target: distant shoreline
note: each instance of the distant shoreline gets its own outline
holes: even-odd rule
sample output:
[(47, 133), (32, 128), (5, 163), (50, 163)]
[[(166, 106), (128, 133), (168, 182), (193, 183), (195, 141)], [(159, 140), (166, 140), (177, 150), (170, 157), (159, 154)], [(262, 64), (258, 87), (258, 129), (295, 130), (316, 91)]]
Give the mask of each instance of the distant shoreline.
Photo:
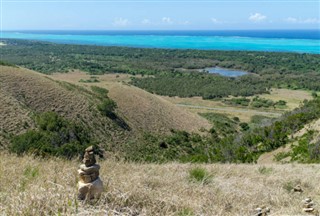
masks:
[(1, 40), (10, 39), (16, 39), (47, 42), (60, 44), (81, 45), (87, 45), (115, 47), (143, 48), (154, 49), (169, 49), (192, 50), (199, 50), (236, 51), (248, 51), (271, 52), (297, 53), (320, 54), (320, 40), (302, 39), (254, 38), (247, 37), (211, 36), (181, 36), (159, 35), (77, 35), (67, 34), (63, 35), (53, 34), (40, 34), (8, 32), (3, 32)]

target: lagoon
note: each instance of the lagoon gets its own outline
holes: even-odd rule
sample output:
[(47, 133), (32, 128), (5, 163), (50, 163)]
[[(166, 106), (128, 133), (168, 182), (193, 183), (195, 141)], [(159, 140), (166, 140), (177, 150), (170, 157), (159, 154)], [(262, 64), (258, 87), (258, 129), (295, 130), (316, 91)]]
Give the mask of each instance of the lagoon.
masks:
[(320, 54), (320, 31), (316, 30), (294, 31), (285, 31), (280, 31), (13, 31), (1, 32), (1, 38), (6, 38), (23, 39), (45, 41), (66, 44), (82, 44), (91, 45), (114, 46), (140, 47), (149, 48), (191, 49), (208, 50), (234, 50), (257, 51), (280, 52), (286, 52), (309, 53)]
[(218, 67), (214, 67), (212, 68), (205, 68), (205, 71), (209, 72), (207, 73), (218, 74), (223, 76), (232, 77), (237, 77), (242, 76), (248, 74), (248, 72), (238, 70), (228, 69)]

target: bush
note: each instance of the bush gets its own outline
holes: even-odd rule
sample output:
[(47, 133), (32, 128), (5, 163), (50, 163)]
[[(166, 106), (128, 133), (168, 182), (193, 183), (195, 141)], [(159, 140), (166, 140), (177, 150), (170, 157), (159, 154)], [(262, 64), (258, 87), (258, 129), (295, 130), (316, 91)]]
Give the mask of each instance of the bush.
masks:
[(107, 89), (96, 86), (91, 86), (91, 90), (95, 93), (100, 97), (104, 98), (108, 96), (107, 95), (109, 91)]
[(77, 155), (81, 154), (87, 146), (89, 146), (91, 141), (89, 132), (83, 127), (81, 125), (70, 122), (53, 112), (48, 112), (40, 114), (36, 118), (36, 124), (38, 128), (37, 130), (30, 130), (20, 135), (17, 135), (12, 138), (11, 143), (9, 150), (19, 155), (26, 153), (30, 153), (36, 156), (46, 157), (50, 155), (57, 156), (61, 156), (69, 159)]
[(250, 128), (248, 124), (249, 123), (242, 122), (239, 124), (242, 130), (245, 131), (249, 130)]
[(102, 103), (97, 105), (97, 109), (101, 112), (101, 114), (105, 116), (113, 118), (111, 117), (115, 116), (114, 111), (116, 107), (117, 109), (117, 107), (116, 103), (112, 100), (108, 98), (102, 100)]
[(189, 179), (194, 182), (199, 182), (203, 184), (206, 184), (210, 182), (211, 177), (208, 172), (203, 168), (197, 167), (195, 168), (194, 168), (190, 170), (189, 171)]

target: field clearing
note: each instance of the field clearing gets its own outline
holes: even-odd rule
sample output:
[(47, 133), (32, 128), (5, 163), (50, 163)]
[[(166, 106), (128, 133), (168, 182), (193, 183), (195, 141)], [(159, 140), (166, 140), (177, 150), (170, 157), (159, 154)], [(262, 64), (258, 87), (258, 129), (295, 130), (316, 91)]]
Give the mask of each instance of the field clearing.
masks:
[[(91, 204), (80, 203), (76, 198), (77, 192), (77, 169), (80, 163), (76, 161), (67, 161), (60, 159), (35, 159), (30, 156), (17, 157), (6, 153), (1, 153), (2, 162), (0, 166), (0, 180), (2, 184), (0, 190), (0, 214), (7, 215), (131, 215), (202, 215), (207, 216), (218, 215), (254, 215), (254, 209), (260, 206), (268, 206), (271, 210), (271, 215), (303, 215), (301, 201), (310, 195), (319, 210), (320, 192), (318, 179), (320, 178), (320, 165), (301, 165), (295, 164), (275, 165), (219, 164), (202, 165), (173, 163), (161, 164), (141, 164), (118, 162), (111, 159), (100, 161), (101, 168), (100, 176), (104, 183), (105, 191), (98, 202)], [(198, 166), (208, 172), (208, 176), (205, 182), (191, 181), (189, 171)], [(299, 184), (305, 191), (301, 194), (291, 192), (291, 188)]]
[[(299, 106), (302, 101), (306, 99), (311, 99), (311, 93), (307, 91), (283, 89), (272, 89), (270, 94), (263, 94), (259, 97), (276, 101), (283, 100), (287, 102), (287, 108), (283, 109), (276, 109), (272, 108), (266, 109), (255, 109), (237, 106), (233, 106), (225, 104), (218, 100), (204, 100), (200, 97), (184, 98), (153, 95), (156, 97), (169, 102), (173, 104), (180, 105), (181, 108), (193, 114), (210, 112), (226, 114), (231, 117), (239, 117), (242, 122), (250, 122), (252, 116), (259, 115), (270, 117), (277, 117), (285, 111), (291, 110)], [(97, 76), (100, 82), (92, 83), (80, 83), (85, 86), (95, 85), (108, 88), (110, 91), (110, 96), (115, 98), (122, 99), (120, 96), (115, 96), (121, 94), (120, 88), (127, 88), (129, 92), (132, 90), (136, 91), (136, 87), (126, 85), (132, 75), (126, 74), (106, 74)], [(78, 84), (80, 79), (89, 80), (91, 75), (78, 71), (69, 73), (57, 73), (52, 75), (55, 79), (62, 80)], [(191, 106), (198, 106), (196, 108)], [(136, 75), (135, 77), (140, 77)]]
[(269, 99), (275, 101), (283, 100), (287, 102), (287, 106), (286, 110), (291, 110), (299, 106), (302, 101), (306, 99), (307, 100), (313, 99), (312, 98), (311, 93), (308, 91), (300, 90), (280, 89), (271, 89), (271, 93), (269, 94), (263, 94), (259, 96), (262, 98), (264, 98)]
[[(224, 103), (218, 100), (204, 100), (200, 97), (185, 98), (175, 97), (161, 96), (165, 99), (175, 104), (182, 105), (188, 105), (184, 107), (194, 113), (204, 113), (209, 112), (220, 113), (225, 114), (231, 117), (239, 117), (241, 121), (248, 122), (250, 121), (252, 116), (257, 115), (263, 115), (269, 117), (276, 117), (285, 111), (294, 109), (294, 108), (298, 107), (303, 100), (312, 98), (310, 92), (306, 91), (299, 90), (279, 89), (272, 89), (270, 94), (266, 94), (258, 95), (262, 98), (269, 99), (275, 101), (283, 100), (287, 102), (287, 108), (283, 109), (276, 109), (272, 108), (266, 109), (254, 109), (245, 107), (237, 106), (231, 106)], [(191, 106), (199, 106), (196, 108)], [(213, 109), (207, 109), (208, 107)], [(247, 98), (252, 98), (251, 96)]]

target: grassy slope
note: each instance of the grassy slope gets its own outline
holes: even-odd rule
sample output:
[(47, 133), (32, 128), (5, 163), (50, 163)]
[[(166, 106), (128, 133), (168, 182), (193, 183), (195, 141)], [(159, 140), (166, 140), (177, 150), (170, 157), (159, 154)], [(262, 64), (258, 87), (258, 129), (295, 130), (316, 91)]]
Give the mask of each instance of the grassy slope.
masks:
[[(145, 131), (161, 133), (166, 133), (173, 129), (192, 131), (199, 131), (200, 127), (209, 128), (210, 124), (203, 118), (197, 115), (184, 110), (163, 99), (132, 86), (128, 86), (117, 82), (119, 81), (107, 75), (101, 77), (103, 82), (91, 84), (110, 89), (110, 97), (116, 101), (118, 105), (117, 113), (128, 123), (132, 130), (130, 132), (122, 129), (111, 120), (102, 116), (96, 109), (97, 102), (90, 92), (89, 84), (79, 83), (78, 75), (70, 78), (65, 76), (60, 79), (54, 76), (50, 77), (25, 69), (12, 67), (0, 66), (0, 97), (1, 101), (0, 130), (0, 143), (7, 145), (9, 134), (15, 134), (20, 133), (33, 126), (31, 117), (33, 113), (37, 112), (54, 111), (69, 119), (81, 122), (87, 126), (93, 131), (95, 136), (104, 144), (123, 142), (129, 137), (135, 137), (140, 136), (141, 132)], [(80, 88), (75, 85), (71, 85), (65, 82), (57, 82), (64, 80), (72, 83), (82, 85)]]
[(66, 80), (69, 82), (86, 87), (93, 85), (107, 88), (109, 91), (109, 96), (118, 104), (118, 110), (125, 118), (128, 123), (134, 130), (161, 133), (168, 133), (172, 129), (184, 130), (190, 132), (199, 132), (199, 128), (210, 128), (210, 125), (207, 120), (197, 115), (175, 105), (159, 96), (152, 94), (133, 86), (126, 84), (126, 82), (130, 80), (129, 75), (121, 74), (108, 74), (100, 76), (96, 76), (100, 82), (96, 83), (82, 83), (78, 81), (81, 79), (86, 80), (91, 77), (85, 73), (77, 72), (75, 73), (59, 74), (55, 74), (51, 77), (58, 80)]
[[(225, 216), (244, 215), (254, 215), (254, 209), (260, 206), (265, 205), (271, 208), (271, 215), (304, 215), (301, 211), (302, 207), (301, 200), (310, 195), (317, 205), (320, 200), (318, 182), (320, 175), (320, 165), (270, 165), (265, 167), (257, 165), (234, 165), (226, 164), (198, 165), (206, 169), (211, 177), (206, 185), (199, 182), (190, 182), (189, 177), (189, 170), (197, 165), (170, 163), (161, 165), (153, 164), (140, 164), (116, 162), (111, 159), (100, 161), (101, 169), (100, 175), (104, 183), (105, 190), (100, 201), (92, 205), (78, 203), (76, 199), (77, 168), (79, 161), (66, 161), (58, 159), (40, 160), (28, 156), (18, 157), (1, 153), (0, 176), (1, 185), (0, 208), (0, 214), (11, 215), (60, 215), (92, 215), (153, 215), (221, 215)], [(305, 191), (301, 194), (294, 194), (290, 192), (291, 188), (299, 183)], [(318, 204), (315, 209), (319, 209)]]
[(102, 143), (119, 142), (123, 140), (128, 134), (111, 120), (102, 116), (96, 109), (95, 102), (95, 98), (89, 93), (65, 83), (58, 83), (48, 78), (41, 74), (25, 69), (9, 67), (1, 67), (0, 79), (1, 99), (5, 99), (5, 103), (1, 104), (1, 108), (6, 112), (1, 114), (0, 128), (6, 135), (20, 133), (28, 123), (32, 127), (31, 120), (32, 113), (50, 111), (54, 111), (67, 118), (87, 126)]

